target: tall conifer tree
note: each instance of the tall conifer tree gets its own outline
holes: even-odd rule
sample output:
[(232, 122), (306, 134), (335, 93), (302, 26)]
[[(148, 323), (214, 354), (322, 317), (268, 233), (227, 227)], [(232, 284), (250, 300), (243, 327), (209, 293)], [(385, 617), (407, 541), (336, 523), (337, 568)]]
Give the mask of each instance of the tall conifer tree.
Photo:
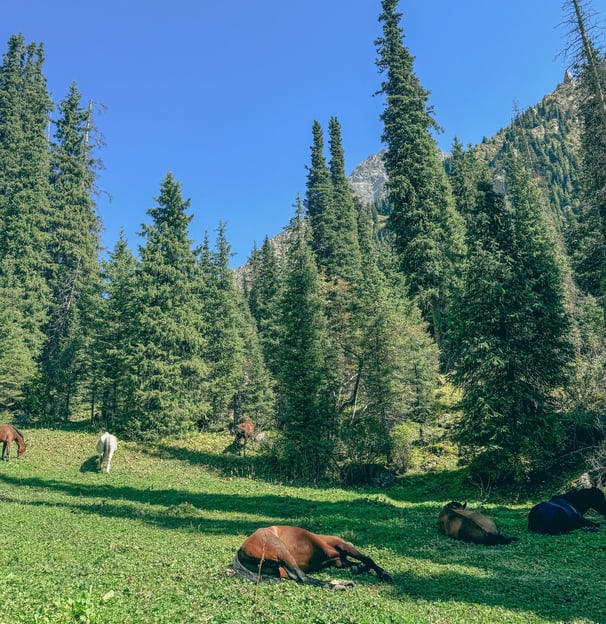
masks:
[(606, 195), (603, 191), (606, 187), (606, 59), (592, 35), (593, 28), (589, 4), (580, 0), (567, 0), (565, 4), (569, 11), (569, 20), (574, 38), (571, 44), (574, 50), (580, 97), (579, 110), (582, 121), (582, 145), (584, 196), (585, 201), (580, 217), (581, 226), (576, 233), (583, 236), (583, 241), (578, 246), (578, 254), (582, 258), (577, 262), (582, 266), (584, 274), (582, 282), (593, 294), (602, 297), (602, 302), (606, 306), (606, 217)]
[(100, 291), (98, 253), (100, 246), (100, 223), (95, 211), (93, 196), (97, 162), (92, 155), (92, 110), (81, 107), (81, 94), (73, 83), (68, 95), (59, 105), (59, 118), (56, 122), (55, 140), (51, 145), (50, 157), (51, 163), (51, 215), (49, 248), (52, 262), (49, 282), (52, 290), (52, 303), (49, 322), (46, 328), (46, 343), (42, 360), (43, 382), (47, 396), (53, 397), (49, 407), (51, 417), (67, 418), (77, 406), (72, 404), (78, 399), (79, 388), (90, 371), (91, 327), (99, 301)]
[(418, 297), (424, 314), (439, 334), (442, 323), (442, 316), (448, 292), (455, 283), (457, 267), (464, 253), (464, 238), (462, 221), (455, 209), (450, 187), (431, 131), (438, 128), (427, 105), (429, 93), (421, 86), (413, 68), (413, 58), (402, 42), (401, 14), (396, 12), (397, 0), (383, 0), (380, 20), (383, 24), (383, 36), (376, 41), (378, 53), (377, 67), (385, 76), (380, 92), (385, 96), (385, 107), (381, 116), (384, 126), (382, 138), (388, 147), (384, 157), (388, 181), (389, 200), (392, 207), (390, 226), (394, 232), (403, 270), (410, 286), (411, 294)]
[(92, 410), (99, 414), (101, 422), (105, 427), (123, 431), (128, 429), (130, 412), (135, 408), (135, 391), (137, 387), (136, 360), (137, 351), (134, 337), (138, 335), (137, 316), (137, 280), (138, 262), (129, 248), (122, 232), (108, 259), (102, 262), (103, 296), (99, 303), (100, 307), (95, 326), (93, 369), (91, 380)]
[(490, 179), (485, 178), (479, 182), (475, 214), (470, 223), (469, 250), (464, 291), (456, 302), (456, 314), (450, 331), (448, 347), (454, 358), (453, 380), (462, 390), (462, 417), (457, 432), (457, 439), (473, 456), (484, 455), (486, 463), (476, 463), (479, 477), (486, 479), (526, 479), (534, 472), (547, 469), (565, 445), (562, 419), (556, 413), (552, 395), (567, 379), (567, 367), (572, 357), (565, 289), (565, 268), (560, 257), (552, 224), (547, 219), (540, 193), (519, 155), (515, 152), (509, 155), (507, 166), (509, 196), (505, 197), (494, 192)]
[(308, 240), (308, 230), (299, 201), (297, 215), (292, 224), (287, 255), (287, 266), (281, 312), (282, 340), (279, 355), (279, 390), (284, 406), (281, 416), (284, 441), (282, 446), (288, 468), (294, 476), (315, 480), (323, 478), (329, 469), (333, 454), (336, 429), (335, 389), (331, 363), (331, 350), (328, 341), (324, 305), (321, 294), (321, 282), (311, 247)]
[(360, 278), (360, 254), (357, 230), (357, 213), (353, 194), (345, 173), (345, 157), (342, 142), (340, 125), (336, 117), (332, 117), (329, 122), (329, 143), (330, 159), (329, 168), (332, 185), (334, 223), (331, 235), (333, 254), (333, 266), (328, 267), (328, 276), (337, 276), (352, 284)]
[(37, 361), (43, 344), (43, 329), (47, 320), (51, 299), (47, 279), (50, 268), (49, 239), (50, 206), (49, 201), (49, 168), (46, 132), (52, 107), (43, 73), (44, 53), (41, 45), (26, 44), (22, 35), (11, 36), (0, 70), (0, 285), (18, 295), (19, 299), (13, 302), (21, 311), (16, 317), (23, 323), (24, 337), (32, 361)]
[(242, 313), (229, 264), (231, 249), (226, 237), (225, 224), (221, 223), (218, 229), (215, 252), (211, 250), (206, 236), (198, 261), (201, 283), (200, 298), (202, 302), (206, 344), (205, 351), (205, 360), (209, 367), (208, 382), (208, 393), (209, 411), (206, 422), (201, 420), (199, 424), (226, 425), (234, 414), (234, 398), (243, 381), (244, 346), (242, 332)]
[(280, 339), (280, 328), (278, 320), (280, 302), (283, 288), (281, 264), (271, 241), (266, 237), (261, 248), (253, 252), (250, 263), (251, 273), (247, 283), (249, 305), (252, 315), (256, 322), (265, 364), (274, 377), (278, 370), (276, 359), (277, 355), (277, 349)]
[(134, 436), (172, 435), (181, 433), (191, 428), (206, 399), (206, 378), (208, 371), (202, 358), (205, 342), (203, 337), (202, 316), (196, 283), (195, 255), (188, 237), (188, 226), (192, 217), (186, 214), (191, 201), (183, 199), (180, 185), (169, 172), (162, 183), (156, 206), (147, 210), (153, 223), (144, 225), (142, 231), (145, 242), (140, 248), (141, 261), (136, 293), (138, 308), (136, 314), (137, 332), (135, 339), (138, 345), (134, 383), (137, 388), (129, 429)]
[(330, 271), (334, 265), (335, 257), (334, 241), (335, 213), (332, 182), (329, 169), (324, 154), (324, 143), (323, 132), (319, 122), (314, 121), (312, 127), (313, 142), (311, 148), (311, 163), (308, 169), (307, 183), (306, 188), (305, 206), (311, 225), (312, 244), (318, 266)]

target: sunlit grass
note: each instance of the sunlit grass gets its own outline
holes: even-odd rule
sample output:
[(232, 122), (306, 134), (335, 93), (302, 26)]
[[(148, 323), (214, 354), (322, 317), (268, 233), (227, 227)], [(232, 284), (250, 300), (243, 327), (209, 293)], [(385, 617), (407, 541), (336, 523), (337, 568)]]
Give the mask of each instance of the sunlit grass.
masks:
[[(606, 531), (551, 537), (532, 535), (526, 529), (526, 514), (532, 502), (474, 501), (468, 490), (457, 489), (461, 481), (456, 471), (410, 474), (389, 490), (295, 487), (271, 478), (264, 460), (253, 453), (241, 458), (228, 451), (231, 441), (228, 435), (197, 435), (185, 441), (167, 441), (147, 448), (120, 441), (110, 475), (96, 473), (94, 458), (96, 436), (85, 431), (24, 430), (29, 447), (22, 459), (0, 464), (0, 523), (4, 547), (0, 551), (0, 624), (84, 622), (89, 624), (234, 622), (303, 623), (473, 623), (606, 622), (605, 593)], [(373, 574), (355, 578), (356, 587), (346, 592), (331, 592), (290, 582), (256, 585), (230, 576), (228, 566), (243, 539), (259, 526), (276, 523), (297, 524), (315, 531), (338, 534), (353, 542), (395, 576), (393, 585), (379, 583)], [(491, 515), (505, 534), (521, 537), (510, 546), (487, 548), (449, 540), (436, 533), (437, 516), (443, 503), (459, 498)], [(325, 579), (347, 576), (347, 572), (329, 571), (316, 575)]]

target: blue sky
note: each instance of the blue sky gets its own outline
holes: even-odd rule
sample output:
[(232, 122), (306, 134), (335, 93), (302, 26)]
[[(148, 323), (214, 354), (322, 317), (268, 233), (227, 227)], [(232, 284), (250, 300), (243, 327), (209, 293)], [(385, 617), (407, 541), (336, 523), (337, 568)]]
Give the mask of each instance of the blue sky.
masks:
[[(181, 183), (184, 197), (191, 198), (191, 239), (199, 243), (207, 230), (213, 242), (219, 221), (225, 222), (234, 254), (233, 267), (245, 262), (254, 244), (281, 231), (291, 218), (297, 194), (304, 194), (313, 120), (318, 120), (326, 131), (331, 115), (341, 122), (347, 174), (364, 158), (380, 150), (382, 97), (372, 95), (380, 88), (374, 41), (380, 34), (380, 0), (104, 0), (100, 2), (22, 0), (4, 4), (0, 26), (0, 45), (3, 54), (10, 35), (22, 32), (27, 42), (44, 43), (46, 58), (44, 69), (53, 101), (62, 100), (74, 80), (87, 103), (91, 98), (97, 105), (96, 123), (107, 144), (96, 154), (105, 163), (97, 182), (103, 193), (98, 199), (98, 211), (103, 224), (103, 245), (112, 249), (122, 228), (135, 252), (141, 241), (137, 234), (168, 170)], [(415, 58), (415, 71), (430, 97), (436, 119), (444, 131), (436, 139), (447, 152), (455, 135), (465, 144), (474, 144), (509, 124), (514, 114), (541, 100), (561, 82), (569, 60), (563, 56), (567, 33), (560, 0), (400, 0), (399, 11), (403, 14), (404, 42)], [(595, 11), (606, 13), (606, 0), (592, 0)]]

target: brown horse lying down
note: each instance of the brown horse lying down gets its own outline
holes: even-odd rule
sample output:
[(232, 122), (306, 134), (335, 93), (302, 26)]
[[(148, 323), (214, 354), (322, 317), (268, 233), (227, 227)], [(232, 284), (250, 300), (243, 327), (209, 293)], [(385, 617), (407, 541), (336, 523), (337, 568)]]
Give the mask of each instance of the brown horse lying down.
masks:
[(453, 501), (444, 506), (439, 516), (438, 525), (438, 530), (445, 535), (452, 538), (487, 545), (496, 545), (507, 544), (519, 538), (513, 537), (506, 537), (499, 533), (495, 524), (491, 519), (479, 513), (466, 509), (466, 505)]
[[(314, 534), (304, 529), (293, 526), (271, 526), (266, 528), (260, 528), (245, 541), (236, 554), (232, 566), (235, 573), (254, 582), (271, 579), (290, 579), (300, 583), (320, 586), (331, 589), (344, 589), (355, 584), (351, 581), (322, 581), (309, 577), (307, 573), (317, 572), (325, 568), (349, 568), (353, 575), (374, 570), (381, 581), (390, 582), (393, 578), (369, 557), (362, 554), (351, 544), (336, 536)], [(349, 561), (349, 557), (361, 563)]]

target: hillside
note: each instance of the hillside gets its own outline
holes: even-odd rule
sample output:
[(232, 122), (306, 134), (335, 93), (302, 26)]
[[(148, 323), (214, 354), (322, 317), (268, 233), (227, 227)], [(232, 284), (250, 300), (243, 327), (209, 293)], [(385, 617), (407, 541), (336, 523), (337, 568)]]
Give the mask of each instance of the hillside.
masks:
[[(511, 124), (505, 127), (492, 137), (486, 138), (477, 146), (472, 146), (490, 166), (497, 180), (501, 177), (503, 156), (516, 131), (522, 131), (535, 174), (547, 194), (549, 202), (560, 218), (566, 218), (578, 208), (578, 201), (575, 197), (575, 191), (578, 187), (580, 129), (574, 92), (576, 87), (568, 72), (563, 81), (552, 93), (548, 94), (538, 103), (525, 111), (520, 111)], [(357, 197), (365, 203), (377, 203), (385, 200), (387, 179), (380, 152), (370, 156), (356, 166), (349, 177), (350, 186)]]

